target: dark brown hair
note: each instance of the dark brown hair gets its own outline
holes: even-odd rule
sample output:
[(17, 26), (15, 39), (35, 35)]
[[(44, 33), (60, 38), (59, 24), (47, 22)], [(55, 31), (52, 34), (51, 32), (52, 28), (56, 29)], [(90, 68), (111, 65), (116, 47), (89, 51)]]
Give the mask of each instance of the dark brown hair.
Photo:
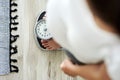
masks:
[(120, 36), (120, 0), (87, 0), (89, 5), (90, 5), (91, 9), (93, 10), (94, 14), (101, 18), (102, 20), (109, 24), (113, 26), (113, 27), (117, 32), (117, 34), (118, 32)]

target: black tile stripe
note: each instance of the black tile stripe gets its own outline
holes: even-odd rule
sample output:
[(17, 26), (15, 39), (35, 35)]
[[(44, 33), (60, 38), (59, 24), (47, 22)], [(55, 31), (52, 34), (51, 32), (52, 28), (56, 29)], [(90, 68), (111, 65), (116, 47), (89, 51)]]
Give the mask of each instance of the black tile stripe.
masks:
[[(12, 12), (13, 13), (17, 12), (17, 9), (12, 10), (11, 7), (16, 7), (19, 5), (14, 1), (16, 0), (10, 0), (10, 5), (9, 3), (10, 7), (10, 25), (9, 23), (10, 29), (10, 47), (9, 45), (10, 49), (9, 47), (10, 51), (9, 49), (10, 53), (10, 72), (19, 72), (19, 68), (16, 66), (12, 64), (17, 63), (17, 59), (11, 59), (11, 56), (18, 53), (18, 49), (17, 45), (13, 46), (12, 44), (17, 41), (17, 40), (19, 36), (18, 34), (14, 35), (16, 34), (12, 34), (12, 31), (17, 31), (18, 28), (17, 27), (19, 23), (18, 21), (17, 23), (18, 15), (12, 16)], [(15, 27), (10, 27), (13, 26)]]

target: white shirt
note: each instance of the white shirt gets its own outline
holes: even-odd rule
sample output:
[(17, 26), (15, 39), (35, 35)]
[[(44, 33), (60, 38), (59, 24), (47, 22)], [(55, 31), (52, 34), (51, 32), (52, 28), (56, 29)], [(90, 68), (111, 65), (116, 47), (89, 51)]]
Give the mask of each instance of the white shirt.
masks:
[[(90, 63), (96, 63), (102, 60), (105, 62), (107, 67), (108, 73), (112, 80), (120, 80), (120, 75), (119, 77), (120, 72), (120, 68), (119, 70), (120, 64), (120, 58), (119, 60), (120, 53), (120, 49), (119, 45), (113, 48), (112, 45), (119, 43), (119, 40), (113, 37), (111, 33), (110, 35), (108, 33), (101, 30), (98, 31), (95, 27), (91, 27), (94, 26), (96, 26), (92, 18), (91, 19), (92, 15), (87, 10), (87, 6), (83, 6), (85, 5), (83, 1), (83, 0), (51, 0), (48, 2), (47, 11), (47, 24), (48, 28), (53, 36), (54, 39), (63, 47), (64, 47), (73, 53), (75, 57), (79, 60), (83, 62)], [(84, 42), (85, 38), (81, 33), (85, 33), (84, 31), (88, 32), (91, 31), (90, 35), (91, 34), (93, 36), (97, 34), (99, 37), (97, 38), (101, 38), (97, 40), (99, 40), (102, 38), (106, 43), (110, 43), (110, 48), (109, 45), (105, 46), (103, 46), (103, 52), (105, 53), (104, 50), (106, 49), (110, 49), (111, 47), (112, 51), (110, 55), (108, 51), (107, 54), (96, 53), (95, 54), (93, 53), (92, 52), (93, 51), (95, 46), (101, 43), (100, 41), (95, 42), (96, 37), (95, 37), (92, 42), (91, 39), (87, 41), (89, 42), (83, 43), (81, 42)], [(82, 44), (82, 45), (87, 47), (88, 51), (92, 51), (90, 52), (87, 52), (87, 54), (81, 54), (85, 52), (86, 52), (86, 47), (85, 49), (80, 45), (78, 44)], [(89, 44), (93, 45), (93, 50), (90, 50)], [(84, 25), (87, 24), (90, 26), (89, 28), (85, 26), (84, 27), (80, 25)], [(109, 36), (109, 37), (102, 35), (99, 33), (104, 33), (104, 34)], [(87, 35), (86, 39), (89, 39), (89, 35)], [(94, 33), (91, 32), (94, 31)], [(97, 30), (98, 32), (95, 31)], [(95, 32), (96, 34), (94, 34)], [(81, 7), (82, 6), (84, 7)], [(81, 38), (82, 37), (84, 38)], [(97, 44), (94, 44), (95, 43)]]

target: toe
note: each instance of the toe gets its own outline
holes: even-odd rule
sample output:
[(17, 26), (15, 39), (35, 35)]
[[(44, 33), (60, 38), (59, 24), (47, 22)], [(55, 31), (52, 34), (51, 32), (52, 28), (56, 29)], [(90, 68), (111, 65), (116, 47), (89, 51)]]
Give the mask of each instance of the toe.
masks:
[(48, 47), (50, 46), (48, 45), (42, 45), (47, 48)]
[(48, 46), (48, 43), (42, 43), (43, 46)]
[(53, 50), (53, 48), (49, 46), (49, 47), (46, 48), (49, 50)]
[(42, 43), (47, 43), (49, 41), (47, 40), (41, 40)]

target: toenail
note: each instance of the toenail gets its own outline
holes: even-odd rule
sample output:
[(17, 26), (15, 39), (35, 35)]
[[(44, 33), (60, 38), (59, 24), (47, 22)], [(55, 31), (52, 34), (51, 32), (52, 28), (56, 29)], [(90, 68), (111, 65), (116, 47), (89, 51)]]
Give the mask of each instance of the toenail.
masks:
[(43, 42), (43, 40), (40, 41)]

